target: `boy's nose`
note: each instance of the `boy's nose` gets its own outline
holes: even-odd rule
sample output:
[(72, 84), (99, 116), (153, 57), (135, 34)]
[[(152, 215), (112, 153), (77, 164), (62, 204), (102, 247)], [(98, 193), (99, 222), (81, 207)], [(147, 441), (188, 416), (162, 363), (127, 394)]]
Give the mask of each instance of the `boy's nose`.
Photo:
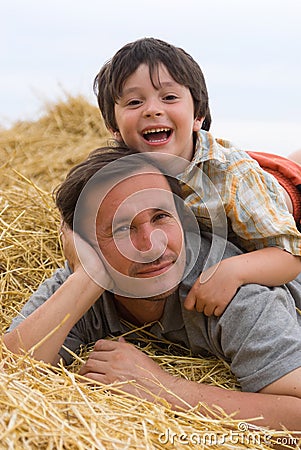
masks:
[(155, 112), (151, 112), (149, 111), (147, 112), (143, 115), (147, 118), (156, 117), (160, 117), (162, 114), (163, 113), (159, 111)]
[(153, 117), (158, 117), (162, 115), (163, 114), (163, 110), (162, 106), (159, 102), (155, 101), (152, 101), (147, 103), (144, 109), (144, 117), (148, 118)]

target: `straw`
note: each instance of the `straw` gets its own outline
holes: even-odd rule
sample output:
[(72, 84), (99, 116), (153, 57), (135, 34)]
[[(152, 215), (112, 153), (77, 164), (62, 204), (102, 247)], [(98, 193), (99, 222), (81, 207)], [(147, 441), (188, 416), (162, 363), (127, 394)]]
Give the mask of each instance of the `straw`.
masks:
[[(220, 449), (241, 448), (268, 449), (273, 438), (284, 436), (291, 445), (289, 432), (258, 431), (219, 410), (210, 416), (200, 414), (200, 407), (174, 412), (167, 402), (157, 396), (153, 403), (122, 393), (123, 382), (110, 386), (84, 383), (78, 372), (80, 367), (87, 358), (91, 349), (85, 347), (71, 366), (54, 368), (42, 362), (35, 361), (30, 354), (13, 355), (0, 342), (0, 449), (115, 449), (176, 449), (187, 448)], [(18, 122), (9, 129), (0, 131), (0, 170), (1, 180), (0, 203), (0, 230), (1, 244), (0, 277), (1, 299), (0, 307), (1, 321), (1, 334), (5, 332), (11, 321), (41, 282), (51, 275), (64, 261), (58, 234), (59, 217), (54, 205), (51, 193), (53, 189), (64, 177), (69, 168), (84, 158), (93, 149), (107, 143), (108, 136), (97, 108), (81, 97), (68, 96), (54, 105), (47, 105), (41, 118), (32, 122)], [(186, 348), (164, 341), (160, 341), (142, 327), (134, 330), (143, 351), (156, 361), (162, 368), (175, 376), (232, 390), (240, 389), (227, 364), (213, 357), (205, 358), (193, 356)], [(130, 331), (124, 338), (131, 341)]]

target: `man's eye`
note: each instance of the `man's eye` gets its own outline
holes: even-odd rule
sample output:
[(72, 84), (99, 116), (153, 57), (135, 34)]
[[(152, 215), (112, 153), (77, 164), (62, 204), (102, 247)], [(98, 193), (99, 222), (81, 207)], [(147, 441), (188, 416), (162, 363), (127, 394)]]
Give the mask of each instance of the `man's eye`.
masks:
[(153, 219), (156, 221), (158, 221), (168, 219), (172, 217), (169, 213), (163, 212), (162, 213), (156, 214), (155, 218)]
[(112, 231), (113, 236), (119, 237), (117, 236), (122, 236), (127, 235), (130, 229), (130, 225), (123, 225), (125, 226), (121, 226), (113, 230)]

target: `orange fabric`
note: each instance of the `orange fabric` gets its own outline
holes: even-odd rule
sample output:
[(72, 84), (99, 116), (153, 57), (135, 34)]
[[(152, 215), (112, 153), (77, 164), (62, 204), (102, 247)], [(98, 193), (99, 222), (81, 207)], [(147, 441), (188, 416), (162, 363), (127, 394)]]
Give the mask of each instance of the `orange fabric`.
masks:
[(290, 197), (293, 205), (293, 212), (296, 223), (300, 226), (301, 216), (301, 165), (298, 164), (282, 156), (260, 152), (254, 152), (248, 151), (249, 156), (256, 160), (262, 168), (274, 176), (282, 187), (286, 190)]

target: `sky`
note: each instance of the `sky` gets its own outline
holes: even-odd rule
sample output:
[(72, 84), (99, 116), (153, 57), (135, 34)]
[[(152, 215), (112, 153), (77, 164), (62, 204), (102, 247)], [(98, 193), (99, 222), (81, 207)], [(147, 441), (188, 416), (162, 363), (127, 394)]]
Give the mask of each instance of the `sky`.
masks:
[(272, 152), (285, 156), (301, 147), (301, 0), (288, 0), (281, 2), (274, 0), (156, 0), (149, 1), (137, 0), (42, 0), (12, 0), (2, 3), (0, 12), (1, 72), (0, 95), (0, 126), (9, 127), (17, 120), (35, 120), (43, 113), (45, 102), (55, 102), (65, 98), (65, 93), (73, 95), (82, 94), (96, 106), (96, 99), (92, 90), (93, 79), (103, 64), (124, 44), (143, 37), (156, 37), (183, 48), (198, 62), (204, 73), (209, 94), (213, 122), (211, 130), (215, 137), (228, 139), (240, 147), (249, 150)]

